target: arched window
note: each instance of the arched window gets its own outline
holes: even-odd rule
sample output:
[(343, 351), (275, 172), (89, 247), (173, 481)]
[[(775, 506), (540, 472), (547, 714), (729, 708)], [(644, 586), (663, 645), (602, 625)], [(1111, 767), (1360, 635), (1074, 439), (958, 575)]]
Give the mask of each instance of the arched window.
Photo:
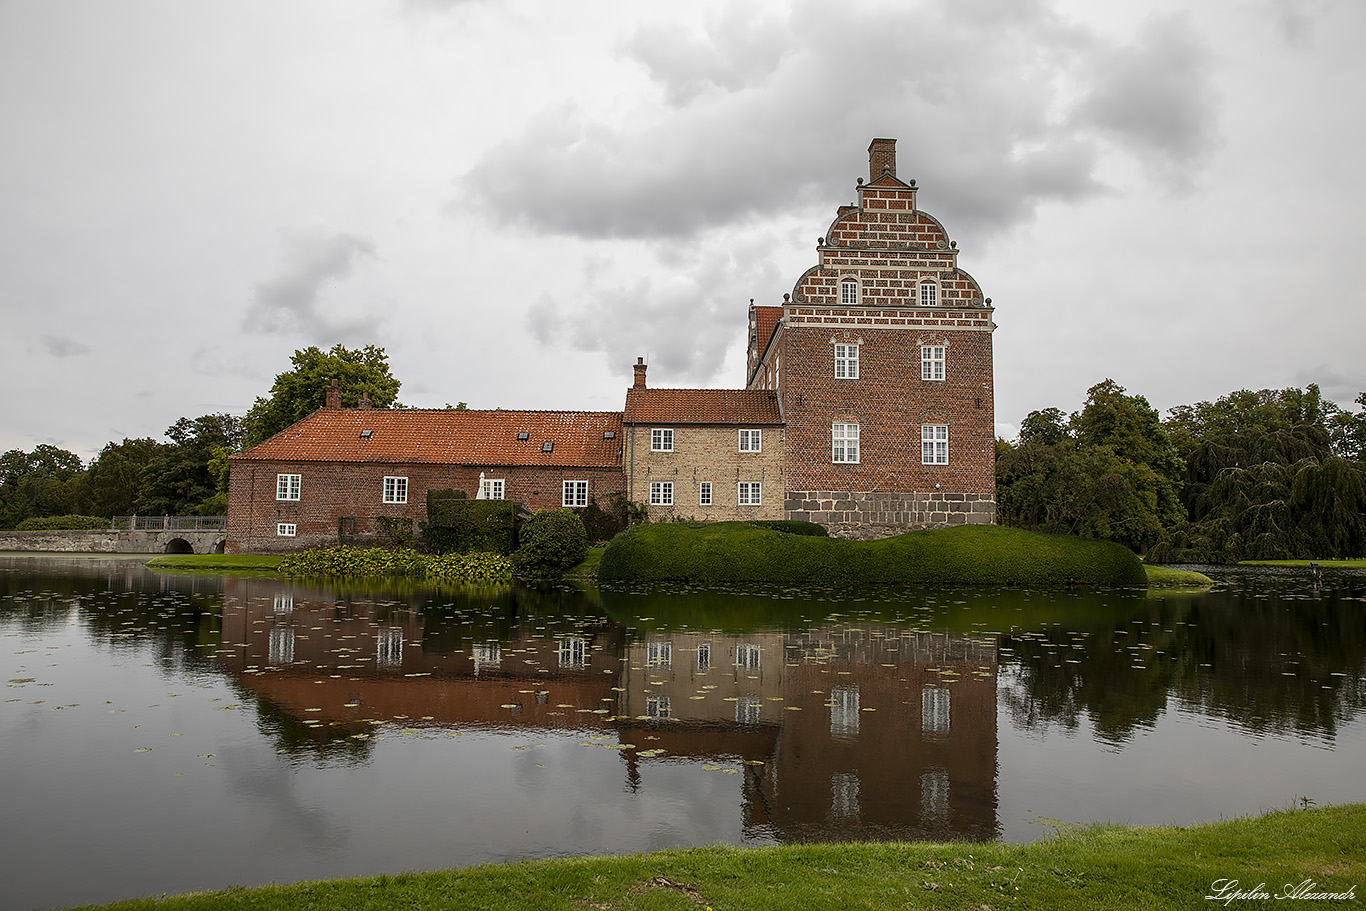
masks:
[(840, 303), (843, 305), (857, 305), (859, 301), (859, 292), (858, 281), (855, 279), (843, 279), (840, 283)]

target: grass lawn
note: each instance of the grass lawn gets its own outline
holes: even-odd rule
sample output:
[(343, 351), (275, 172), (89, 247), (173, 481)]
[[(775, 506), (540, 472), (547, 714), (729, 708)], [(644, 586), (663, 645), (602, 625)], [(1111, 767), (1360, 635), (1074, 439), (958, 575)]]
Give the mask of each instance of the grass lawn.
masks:
[(1178, 570), (1162, 566), (1150, 565), (1145, 563), (1144, 568), (1150, 586), (1209, 586), (1214, 584), (1214, 580), (1202, 573), (1188, 570)]
[(235, 571), (244, 572), (273, 572), (284, 559), (284, 555), (239, 555), (217, 554), (176, 554), (160, 556), (148, 561), (145, 565), (154, 569)]
[[(169, 911), (220, 909), (362, 909), (420, 911), (487, 909), (611, 909), (744, 909), (750, 911), (893, 909), (1054, 909), (1060, 911), (1279, 906), (1274, 897), (1289, 890), (1296, 896), (1285, 907), (1302, 907), (1308, 893), (1353, 892), (1351, 899), (1312, 901), (1312, 908), (1356, 906), (1366, 895), (1366, 804), (1289, 811), (1189, 827), (1082, 826), (1033, 844), (922, 843), (814, 844), (746, 849), (722, 846), (622, 856), (492, 864), (450, 871), (307, 883), (123, 902), (105, 908)], [(1260, 886), (1266, 900), (1230, 899), (1232, 889), (1253, 890)], [(1209, 899), (1223, 887), (1226, 901)]]
[(1323, 568), (1366, 568), (1366, 558), (1354, 558), (1356, 559), (1326, 560), (1281, 560), (1259, 561), (1242, 561), (1237, 565), (1299, 567), (1308, 568), (1312, 562)]

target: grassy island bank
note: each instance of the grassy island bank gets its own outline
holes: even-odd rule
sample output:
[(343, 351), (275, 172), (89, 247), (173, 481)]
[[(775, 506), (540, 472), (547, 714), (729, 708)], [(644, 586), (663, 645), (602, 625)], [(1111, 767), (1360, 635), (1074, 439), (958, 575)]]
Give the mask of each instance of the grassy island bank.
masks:
[(828, 585), (904, 583), (962, 585), (1055, 585), (1144, 586), (1149, 582), (1141, 561), (1123, 545), (1082, 538), (1050, 535), (996, 526), (966, 526), (918, 531), (876, 541), (856, 541), (786, 533), (739, 521), (708, 524), (664, 523), (638, 526), (614, 538), (601, 557), (597, 577), (603, 582), (670, 581), (808, 583)]
[(1207, 907), (1215, 894), (1261, 888), (1267, 899), (1233, 900), (1236, 907), (1274, 907), (1276, 894), (1296, 896), (1291, 905), (1333, 892), (1353, 897), (1315, 899), (1313, 907), (1356, 907), (1366, 892), (1366, 805), (1284, 811), (1191, 827), (1091, 826), (1065, 830), (1053, 838), (1025, 845), (990, 843), (915, 843), (813, 844), (750, 849), (721, 846), (633, 855), (484, 865), (460, 870), (305, 883), (132, 901), (103, 906), (110, 911), (193, 911), (335, 909), (429, 911), (627, 909), (745, 909), (751, 911), (802, 909), (1055, 909), (1061, 911), (1108, 909), (1183, 909)]

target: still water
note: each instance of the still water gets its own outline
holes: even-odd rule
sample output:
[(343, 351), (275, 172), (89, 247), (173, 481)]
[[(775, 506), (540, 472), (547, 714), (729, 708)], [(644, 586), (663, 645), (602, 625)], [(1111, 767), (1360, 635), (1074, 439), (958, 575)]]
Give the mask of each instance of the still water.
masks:
[(1227, 574), (1212, 592), (885, 589), (847, 593), (779, 589), (604, 591), (355, 586), (152, 573), (134, 558), (0, 556), (0, 789), (0, 908), (33, 909), (181, 891), (563, 855), (620, 852), (719, 842), (753, 845), (822, 839), (1038, 839), (1071, 822), (1188, 823), (1304, 804), (1366, 801), (1366, 577)]

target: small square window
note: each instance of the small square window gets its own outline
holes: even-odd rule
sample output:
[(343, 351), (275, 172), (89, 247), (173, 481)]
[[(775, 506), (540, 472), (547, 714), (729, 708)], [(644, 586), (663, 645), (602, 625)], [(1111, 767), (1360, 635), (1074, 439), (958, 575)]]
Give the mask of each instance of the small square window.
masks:
[(383, 483), (383, 503), (407, 504), (408, 496), (408, 477), (393, 477), (385, 476)]
[(739, 451), (744, 452), (757, 452), (761, 451), (761, 430), (757, 429), (741, 429), (739, 432)]
[(294, 537), (297, 533), (297, 525), (294, 523), (277, 523), (277, 536), (288, 537)]
[(673, 482), (650, 482), (650, 505), (673, 506)]
[(651, 451), (674, 451), (674, 433), (673, 429), (667, 428), (657, 428), (651, 430)]
[(713, 504), (712, 495), (712, 482), (708, 481), (702, 481), (699, 487), (699, 506), (710, 506)]
[(738, 505), (745, 506), (756, 506), (761, 505), (761, 498), (762, 482), (738, 482)]
[(277, 500), (288, 501), (300, 501), (301, 481), (301, 474), (277, 474)]

